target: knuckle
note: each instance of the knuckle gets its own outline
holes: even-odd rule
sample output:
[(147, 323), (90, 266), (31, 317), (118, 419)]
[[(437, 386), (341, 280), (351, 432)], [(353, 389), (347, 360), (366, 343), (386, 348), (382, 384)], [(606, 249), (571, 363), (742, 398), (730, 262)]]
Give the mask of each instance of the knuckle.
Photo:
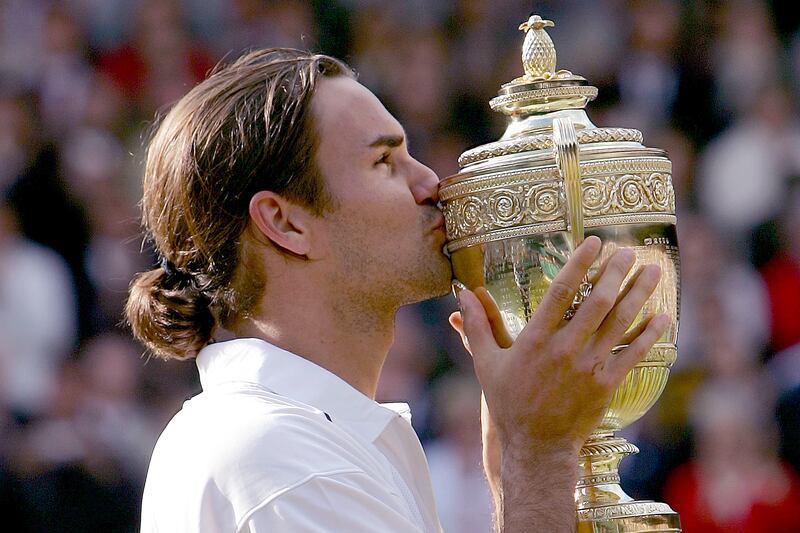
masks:
[(631, 323), (632, 319), (629, 314), (621, 312), (613, 314), (612, 321), (613, 327), (615, 332), (617, 332), (621, 335), (627, 330)]
[(535, 353), (540, 353), (546, 349), (546, 345), (545, 336), (537, 329), (532, 329), (530, 332), (530, 340), (528, 344), (531, 351)]
[(614, 294), (609, 291), (597, 291), (594, 293), (595, 297), (594, 300), (597, 305), (603, 308), (611, 308), (614, 304), (616, 299)]
[(561, 303), (567, 303), (572, 302), (575, 292), (570, 285), (562, 281), (554, 281), (549, 290), (554, 300)]

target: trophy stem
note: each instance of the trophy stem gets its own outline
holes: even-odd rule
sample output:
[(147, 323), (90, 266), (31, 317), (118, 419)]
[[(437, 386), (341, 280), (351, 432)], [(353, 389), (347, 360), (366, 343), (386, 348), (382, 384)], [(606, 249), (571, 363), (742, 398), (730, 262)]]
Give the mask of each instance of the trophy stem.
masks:
[(625, 440), (610, 433), (594, 434), (582, 447), (579, 459), (580, 475), (575, 494), (577, 507), (577, 533), (630, 533), (669, 532), (677, 533), (681, 531), (678, 515), (667, 504), (650, 501), (636, 501), (624, 492), (620, 485), (618, 467), (621, 460), (625, 457), (638, 452), (638, 448)]

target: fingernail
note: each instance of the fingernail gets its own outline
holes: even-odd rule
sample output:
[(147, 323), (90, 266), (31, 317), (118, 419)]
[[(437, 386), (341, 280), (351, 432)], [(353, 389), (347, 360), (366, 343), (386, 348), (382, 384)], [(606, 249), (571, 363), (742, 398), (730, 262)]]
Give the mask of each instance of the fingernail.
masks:
[(593, 236), (590, 236), (586, 237), (582, 244), (586, 244), (585, 245), (590, 247), (594, 247), (598, 249), (602, 246), (602, 242), (599, 237), (591, 235)]
[(462, 297), (464, 293), (471, 292), (469, 289), (463, 288), (458, 292), (457, 297), (457, 301), (459, 309), (460, 313), (461, 311), (462, 318), (464, 317), (465, 311), (462, 301)]

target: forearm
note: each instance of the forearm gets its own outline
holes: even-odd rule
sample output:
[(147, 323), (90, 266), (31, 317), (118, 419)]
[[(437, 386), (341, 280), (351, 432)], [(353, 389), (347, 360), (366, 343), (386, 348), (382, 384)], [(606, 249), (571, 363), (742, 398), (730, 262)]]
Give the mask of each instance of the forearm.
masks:
[(577, 454), (559, 450), (553, 453), (526, 453), (522, 454), (506, 449), (503, 454), (499, 487), (495, 501), (495, 511), (497, 530), (503, 533), (512, 533), (532, 531), (545, 531), (557, 533), (574, 531), (576, 523), (574, 492), (578, 476), (577, 463)]
[(499, 472), (495, 474), (486, 469), (485, 470), (486, 476), (492, 502), (494, 531), (498, 533), (502, 531), (503, 516), (502, 493), (502, 487)]

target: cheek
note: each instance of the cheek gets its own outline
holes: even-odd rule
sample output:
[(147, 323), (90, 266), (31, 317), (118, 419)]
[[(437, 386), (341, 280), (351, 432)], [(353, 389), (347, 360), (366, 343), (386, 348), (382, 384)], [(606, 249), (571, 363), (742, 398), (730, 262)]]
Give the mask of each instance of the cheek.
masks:
[(331, 221), (335, 227), (337, 236), (343, 238), (345, 234), (350, 236), (350, 246), (368, 246), (384, 249), (398, 246), (410, 240), (417, 242), (422, 238), (423, 215), (420, 207), (414, 200), (409, 189), (394, 183), (377, 181), (366, 185), (352, 187), (346, 197), (341, 197), (338, 207), (332, 215)]

